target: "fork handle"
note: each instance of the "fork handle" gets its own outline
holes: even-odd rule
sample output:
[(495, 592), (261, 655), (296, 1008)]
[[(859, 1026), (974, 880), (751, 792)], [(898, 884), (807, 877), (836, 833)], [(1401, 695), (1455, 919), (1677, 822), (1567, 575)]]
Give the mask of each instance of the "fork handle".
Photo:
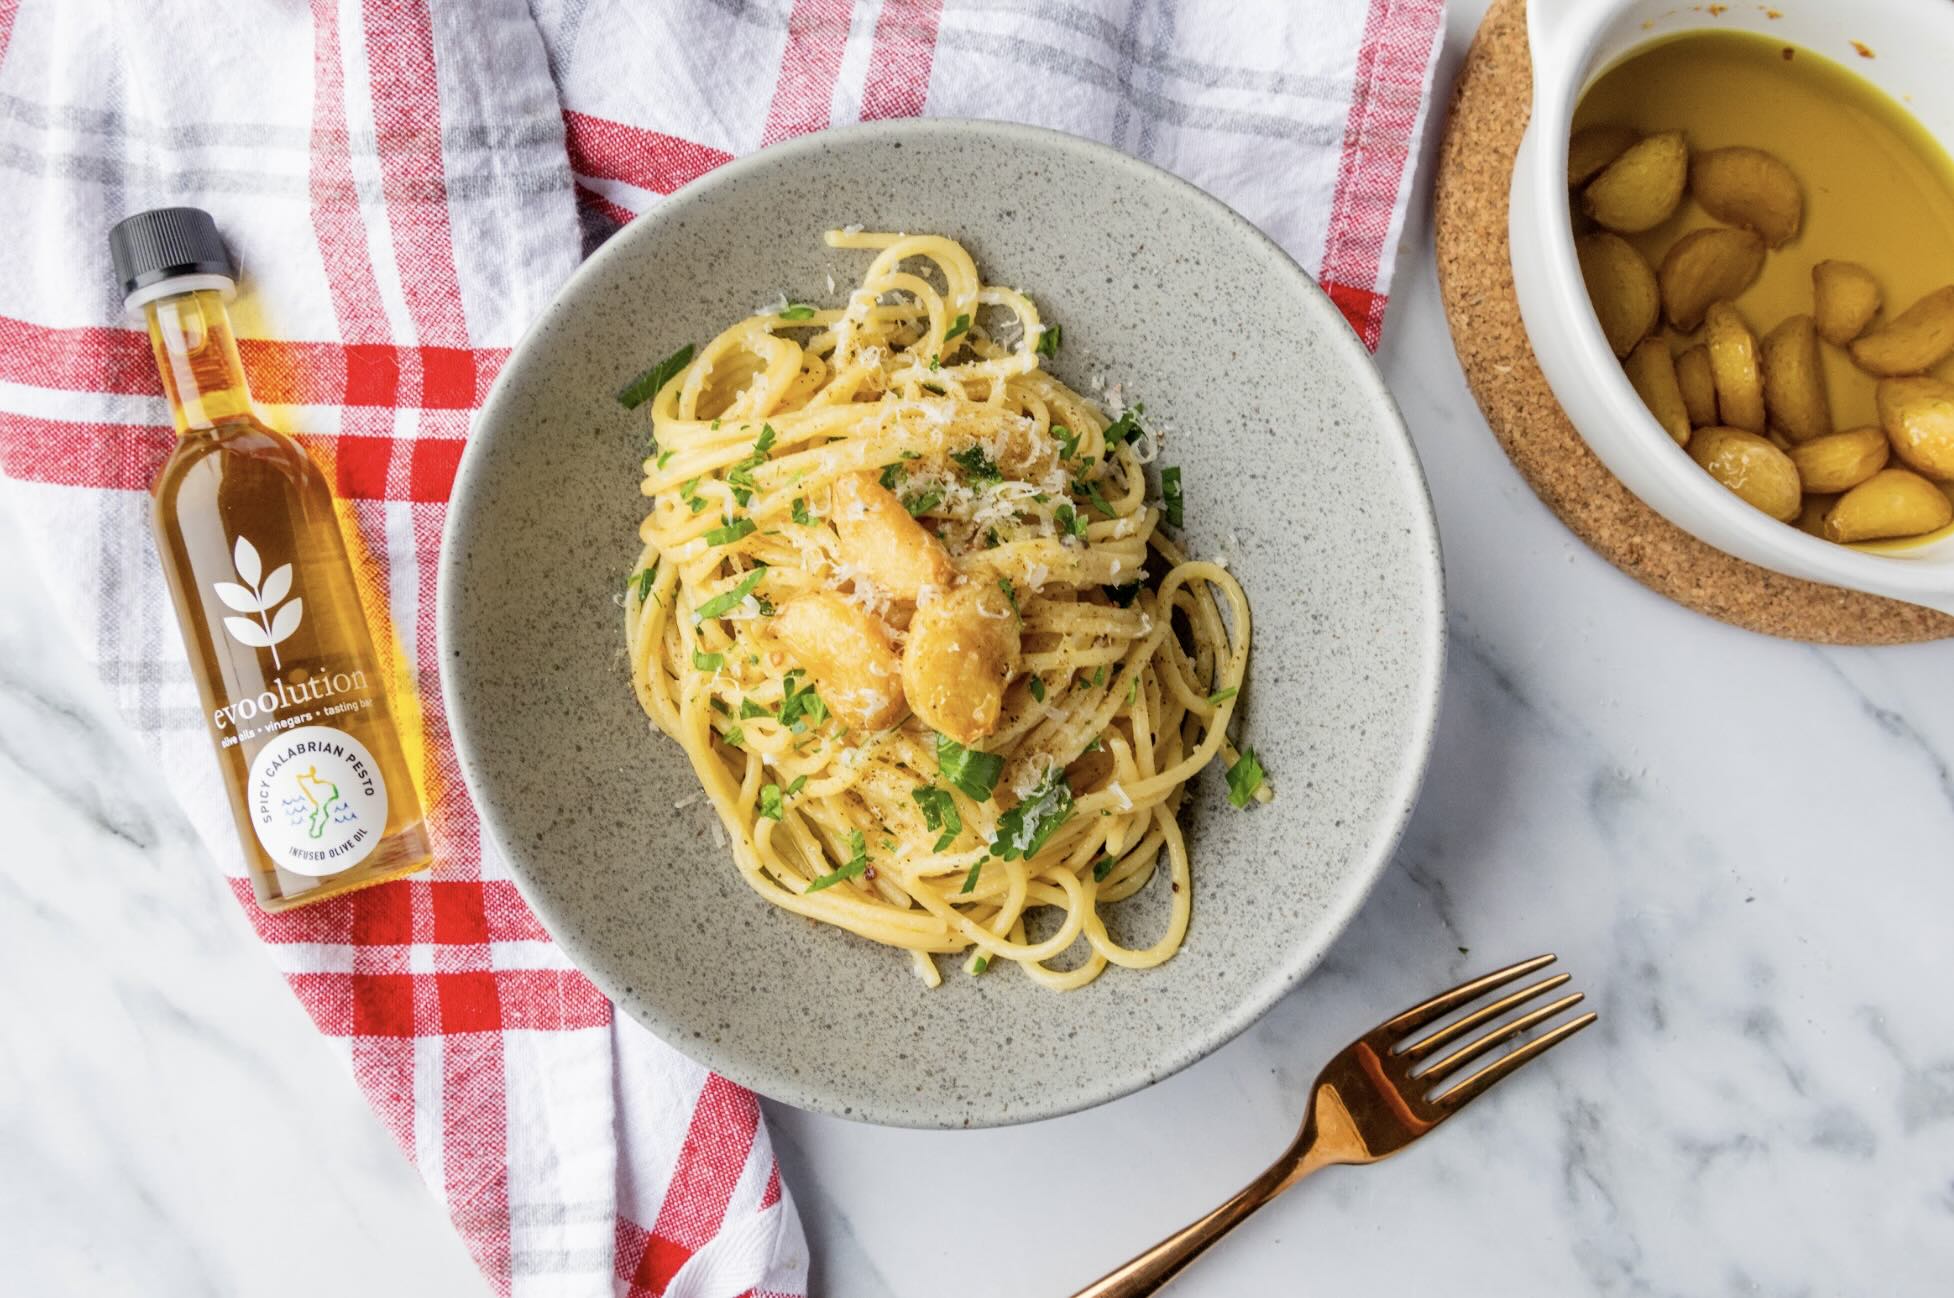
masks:
[(1075, 1294), (1072, 1298), (1135, 1298), (1155, 1294), (1214, 1243), (1259, 1208), (1306, 1175), (1327, 1164), (1305, 1155), (1296, 1159), (1292, 1151), (1217, 1208)]

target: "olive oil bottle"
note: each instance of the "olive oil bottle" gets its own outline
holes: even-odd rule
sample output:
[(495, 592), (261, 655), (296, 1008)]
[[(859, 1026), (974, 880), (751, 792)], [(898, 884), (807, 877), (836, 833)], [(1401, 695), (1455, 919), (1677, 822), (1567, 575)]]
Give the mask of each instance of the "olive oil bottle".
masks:
[(236, 294), (237, 271), (210, 216), (197, 208), (165, 208), (133, 215), (110, 231), (111, 253), (128, 309), (144, 314), (179, 436), (153, 487), (155, 536), (258, 900), (266, 910), (284, 910), (420, 870), (432, 861), (422, 810), (398, 737), (386, 679), (362, 606), (326, 479), (302, 448), (260, 420), (254, 409), (225, 303)]

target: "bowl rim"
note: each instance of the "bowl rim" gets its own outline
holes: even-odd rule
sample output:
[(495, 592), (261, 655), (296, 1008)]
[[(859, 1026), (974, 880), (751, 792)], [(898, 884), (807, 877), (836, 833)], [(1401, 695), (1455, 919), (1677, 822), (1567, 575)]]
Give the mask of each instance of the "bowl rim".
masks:
[[(519, 893), (566, 955), (616, 1005), (681, 1054), (759, 1094), (801, 1109), (878, 1125), (926, 1129), (955, 1129), (1017, 1125), (1078, 1112), (1142, 1090), (1211, 1054), (1250, 1026), (1314, 971), (1350, 924), (1396, 852), (1417, 802), (1435, 745), (1447, 656), (1447, 601), (1440, 538), (1428, 480), (1403, 415), (1358, 335), (1314, 279), (1273, 240), (1218, 198), (1172, 173), (1092, 140), (1046, 128), (985, 119), (909, 118), (831, 128), (778, 143), (732, 160), (693, 180), (620, 229), (567, 278), (510, 353), (475, 416), (455, 477), (441, 539), (436, 625), (442, 704), (459, 768), (483, 830), (501, 854)], [(483, 435), (526, 368), (530, 344), (639, 244), (711, 194), (758, 170), (788, 165), (835, 148), (938, 135), (974, 135), (1114, 166), (1148, 185), (1172, 187), (1246, 237), (1246, 246), (1288, 280), (1340, 350), (1339, 358), (1384, 432), (1394, 433), (1409, 471), (1402, 485), (1420, 596), (1415, 603), (1417, 688), (1408, 696), (1407, 726), (1370, 841), (1349, 856), (1314, 929), (1262, 978), (1237, 991), (1233, 1004), (1166, 1052), (1039, 1104), (1003, 1112), (928, 1117), (857, 1097), (826, 1094), (802, 1084), (790, 1069), (708, 1039), (688, 1036), (662, 1010), (600, 971), (604, 956), (581, 938), (571, 915), (559, 915), (531, 886), (493, 802), (481, 793), (468, 716), (451, 662), (459, 609), (462, 547), (458, 537), (474, 512), (472, 489), (495, 437)]]
[[(1576, 259), (1570, 193), (1564, 182), (1568, 142), (1581, 93), (1607, 71), (1649, 47), (1700, 32), (1752, 31), (1706, 20), (1647, 34), (1602, 62), (1598, 50), (1608, 29), (1639, 0), (1617, 0), (1593, 7), (1549, 37), (1550, 51), (1534, 61), (1533, 110), (1526, 132), (1534, 147), (1524, 151), (1517, 167), (1526, 167), (1545, 229), (1537, 263), (1550, 297), (1562, 305), (1575, 362), (1604, 396), (1621, 436), (1593, 435), (1576, 423), (1576, 430), (1613, 473), (1623, 472), (1617, 461), (1630, 456), (1682, 512), (1708, 514), (1710, 520), (1680, 518), (1633, 486), (1631, 490), (1673, 523), (1718, 549), (1757, 563), (1757, 556), (1732, 549), (1730, 538), (1777, 559), (1770, 565), (1789, 575), (1945, 609), (1954, 595), (1954, 524), (1928, 542), (1839, 544), (1764, 515), (1713, 480), (1649, 413), (1605, 339), (1589, 301)], [(1876, 77), (1815, 51), (1897, 103), (1899, 98)], [(1954, 33), (1954, 8), (1938, 4), (1920, 8)]]

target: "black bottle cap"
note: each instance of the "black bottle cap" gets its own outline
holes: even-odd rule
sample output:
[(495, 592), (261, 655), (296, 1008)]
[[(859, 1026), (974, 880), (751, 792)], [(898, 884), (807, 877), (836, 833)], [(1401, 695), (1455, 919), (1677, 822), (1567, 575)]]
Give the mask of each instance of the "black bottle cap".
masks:
[(108, 234), (114, 270), (125, 296), (165, 279), (194, 274), (214, 274), (236, 280), (238, 272), (211, 216), (200, 208), (174, 207), (143, 211), (118, 222)]

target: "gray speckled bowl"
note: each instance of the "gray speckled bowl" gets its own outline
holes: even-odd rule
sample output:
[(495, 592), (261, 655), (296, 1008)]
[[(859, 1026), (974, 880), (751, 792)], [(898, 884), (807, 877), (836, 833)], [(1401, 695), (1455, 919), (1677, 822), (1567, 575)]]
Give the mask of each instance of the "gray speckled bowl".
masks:
[[(1374, 882), (1409, 813), (1431, 743), (1442, 667), (1441, 569), (1426, 488), (1399, 416), (1364, 351), (1328, 300), (1286, 255), (1223, 205), (1165, 173), (1085, 140), (1007, 124), (924, 119), (809, 135), (715, 170), (625, 228), (577, 273), (502, 370), (461, 463), (442, 561), (439, 618), (445, 697), (464, 773), (487, 827), (549, 931), (609, 995), (676, 1048), (771, 1097), (814, 1109), (887, 1124), (951, 1127), (1042, 1119), (1121, 1096), (1181, 1068), (1237, 1034), (1312, 968)], [(650, 731), (625, 678), (619, 595), (635, 555), (646, 422), (610, 395), (644, 366), (777, 298), (837, 302), (870, 258), (824, 247), (822, 230), (844, 224), (950, 234), (968, 245), (988, 279), (1028, 290), (1065, 332), (1058, 373), (1083, 390), (1095, 374), (1119, 382), (1168, 436), (1163, 461), (1183, 465), (1190, 551), (1227, 555), (1255, 610), (1254, 642), (1240, 720), (1278, 792), (1271, 806), (1231, 810), (1219, 769), (1204, 772), (1187, 812), (1196, 896), (1185, 949), (1156, 971), (1111, 970), (1084, 990), (1054, 994), (1005, 967), (973, 979), (948, 963), (942, 988), (923, 988), (900, 955), (777, 911), (748, 889), (715, 839), (697, 784), (679, 747)], [(1115, 928), (1143, 939), (1163, 908), (1142, 893)]]

